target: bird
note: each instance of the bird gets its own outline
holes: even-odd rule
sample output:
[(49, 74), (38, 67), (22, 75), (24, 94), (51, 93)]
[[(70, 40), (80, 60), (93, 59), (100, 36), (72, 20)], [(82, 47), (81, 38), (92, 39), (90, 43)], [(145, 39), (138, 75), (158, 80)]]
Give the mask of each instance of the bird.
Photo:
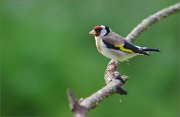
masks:
[(138, 55), (145, 55), (150, 56), (149, 52), (160, 52), (160, 49), (158, 48), (154, 48), (142, 47), (135, 45), (132, 43), (128, 41), (123, 37), (112, 31), (108, 26), (102, 25), (97, 25), (88, 33), (92, 35), (93, 35), (95, 39), (97, 49), (101, 54), (110, 59), (112, 59), (116, 61), (121, 62), (128, 61), (129, 59)]

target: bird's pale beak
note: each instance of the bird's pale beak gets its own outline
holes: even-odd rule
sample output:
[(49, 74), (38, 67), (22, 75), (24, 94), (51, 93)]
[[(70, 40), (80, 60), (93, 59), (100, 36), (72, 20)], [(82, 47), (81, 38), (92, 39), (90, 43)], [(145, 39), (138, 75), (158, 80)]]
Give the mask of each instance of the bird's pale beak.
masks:
[(93, 30), (88, 33), (94, 35), (97, 33)]

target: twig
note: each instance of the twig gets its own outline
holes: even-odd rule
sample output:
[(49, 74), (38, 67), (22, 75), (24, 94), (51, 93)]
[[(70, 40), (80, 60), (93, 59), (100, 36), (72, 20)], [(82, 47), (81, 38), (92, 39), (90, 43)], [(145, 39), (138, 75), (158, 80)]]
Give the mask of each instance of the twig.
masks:
[[(118, 93), (122, 95), (126, 95), (127, 93), (127, 91), (123, 89), (123, 85), (124, 85), (128, 78), (127, 76), (120, 76), (119, 72), (115, 71), (118, 65), (117, 61), (111, 60), (107, 66), (107, 69), (106, 69), (104, 78), (106, 83), (106, 86), (105, 86), (101, 89), (95, 93), (88, 97), (84, 99), (80, 99), (79, 101), (75, 100), (74, 96), (70, 90), (67, 91), (68, 99), (69, 99), (70, 107), (71, 111), (73, 112), (75, 117), (86, 117), (87, 113), (89, 110), (94, 108), (102, 101), (107, 97), (112, 95)], [(143, 32), (151, 25), (171, 15), (180, 11), (180, 3), (178, 3), (176, 4), (171, 6), (162, 10), (161, 10), (154, 14), (150, 16), (145, 19), (132, 30), (132, 32), (127, 35), (126, 39), (131, 42), (132, 42)]]
[(176, 4), (171, 6), (167, 8), (165, 8), (159, 11), (152, 15), (151, 15), (145, 19), (139, 24), (126, 36), (126, 40), (130, 41), (131, 42), (133, 41), (143, 32), (151, 25), (167, 17), (168, 16), (169, 16), (180, 11), (180, 3), (178, 3)]
[(70, 108), (72, 112), (73, 112), (75, 117), (85, 117), (87, 112), (87, 108), (79, 105), (80, 104), (76, 101), (74, 96), (71, 90), (69, 89), (68, 88), (67, 92), (69, 103)]

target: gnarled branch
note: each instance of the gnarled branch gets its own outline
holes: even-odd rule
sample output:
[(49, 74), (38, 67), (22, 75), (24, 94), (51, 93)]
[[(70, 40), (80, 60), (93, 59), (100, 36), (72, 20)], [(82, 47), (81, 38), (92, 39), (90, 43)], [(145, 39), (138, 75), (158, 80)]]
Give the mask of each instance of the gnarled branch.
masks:
[[(102, 101), (107, 97), (112, 95), (116, 93), (118, 93), (122, 95), (126, 95), (127, 93), (127, 91), (123, 89), (123, 86), (127, 80), (128, 77), (126, 76), (120, 76), (119, 72), (115, 71), (118, 65), (117, 61), (111, 60), (107, 66), (107, 69), (106, 69), (104, 78), (106, 83), (106, 86), (105, 86), (101, 89), (95, 93), (85, 99), (75, 100), (74, 96), (70, 90), (67, 91), (68, 99), (69, 99), (70, 107), (71, 111), (73, 112), (75, 117), (86, 117), (87, 113), (89, 110), (94, 108)], [(163, 9), (152, 15), (151, 15), (145, 19), (139, 24), (127, 35), (126, 39), (131, 42), (132, 42), (143, 32), (151, 25), (171, 15), (180, 11), (180, 3), (178, 3), (176, 4), (171, 6), (167, 8)]]
[[(70, 104), (70, 108), (72, 112), (73, 112), (75, 117), (85, 117), (88, 111), (89, 110), (94, 108), (102, 101), (107, 97), (116, 93), (116, 94), (127, 95), (127, 91), (123, 89), (123, 85), (124, 85), (128, 78), (127, 76), (122, 76), (121, 78), (120, 74), (116, 71), (116, 67), (115, 70), (113, 67), (114, 65), (114, 63), (110, 63), (110, 65), (108, 63), (108, 66), (106, 70), (106, 72), (108, 72), (113, 73), (106, 77), (107, 79), (111, 79), (111, 81), (109, 80), (107, 81), (110, 81), (107, 85), (102, 88), (95, 93), (88, 97), (84, 99), (80, 99), (79, 101), (75, 100), (74, 96), (70, 90), (68, 89), (67, 93)], [(115, 62), (114, 60), (113, 62)], [(113, 78), (115, 79), (112, 79)]]

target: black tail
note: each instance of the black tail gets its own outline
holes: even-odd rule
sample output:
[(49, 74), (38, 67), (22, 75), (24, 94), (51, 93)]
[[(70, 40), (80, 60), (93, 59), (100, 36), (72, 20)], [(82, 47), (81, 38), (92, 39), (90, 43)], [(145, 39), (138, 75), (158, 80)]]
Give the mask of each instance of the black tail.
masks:
[(138, 53), (150, 56), (149, 52), (151, 51), (156, 52), (161, 52), (160, 49), (153, 48), (149, 48), (143, 47), (139, 49)]
[(136, 53), (143, 54), (141, 55), (146, 55), (150, 56), (150, 54), (148, 52), (144, 51), (143, 50), (139, 48), (135, 48), (134, 51)]
[(161, 52), (160, 49), (154, 48), (143, 48), (142, 51), (152, 51), (157, 52)]

